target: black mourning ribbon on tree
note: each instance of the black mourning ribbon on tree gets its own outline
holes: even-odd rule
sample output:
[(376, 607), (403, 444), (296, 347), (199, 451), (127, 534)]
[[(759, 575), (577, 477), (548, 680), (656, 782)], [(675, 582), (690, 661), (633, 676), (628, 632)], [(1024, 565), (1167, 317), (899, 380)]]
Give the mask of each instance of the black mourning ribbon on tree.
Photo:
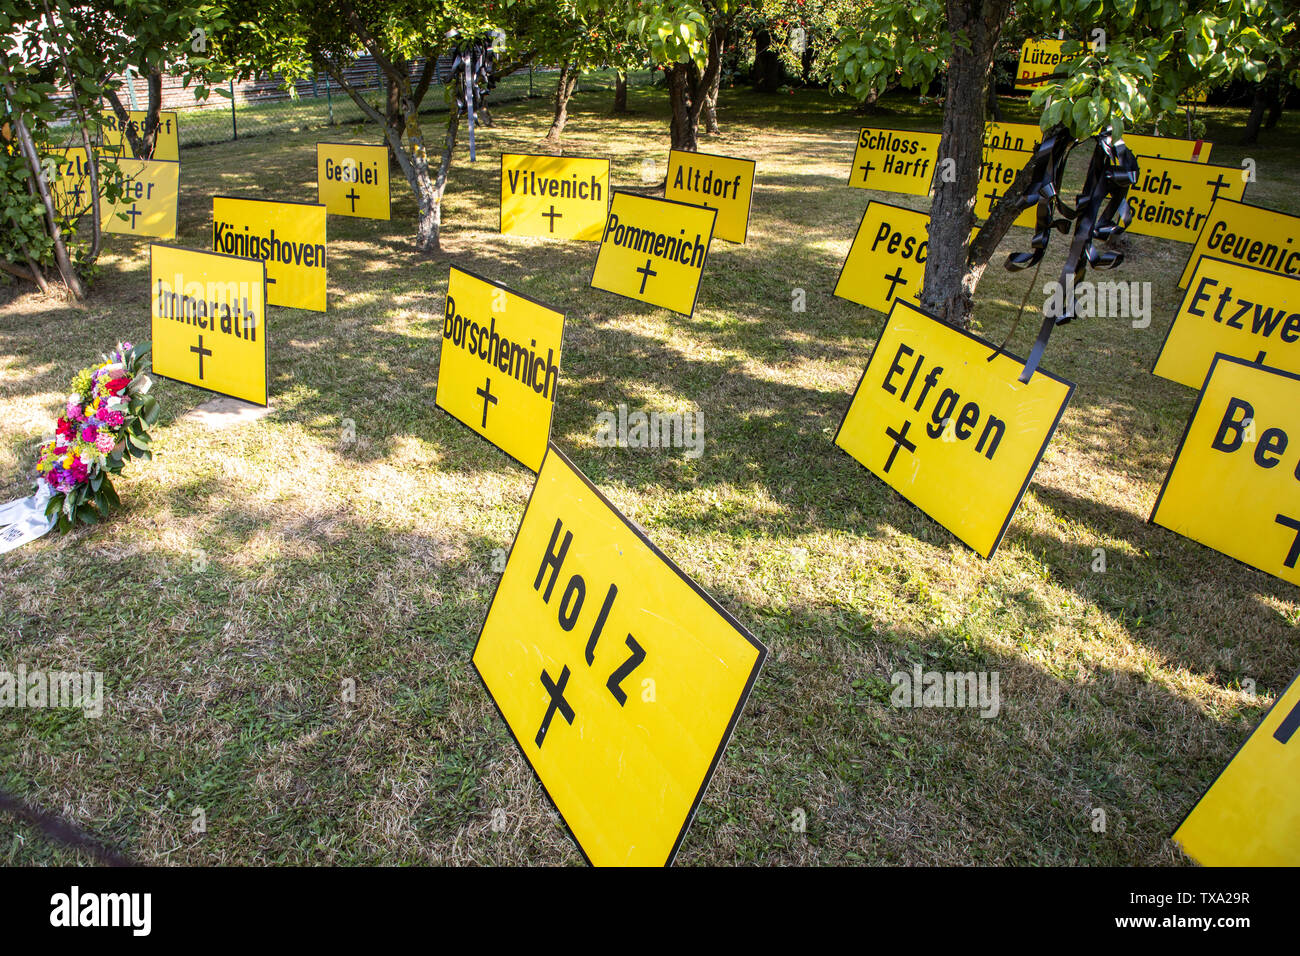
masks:
[[(468, 137), (471, 163), (476, 161), (475, 130), (476, 111), (482, 109), (483, 99), (494, 84), (492, 73), (495, 57), (492, 47), (493, 37), (488, 37), (471, 41), (457, 48), (450, 68), (457, 110), (466, 113), (468, 124)], [(454, 82), (459, 78), (461, 83)]]
[[(1121, 138), (1116, 140), (1109, 125), (1098, 134), (1085, 182), (1073, 208), (1060, 200), (1060, 185), (1070, 151), (1079, 143), (1072, 135), (1060, 128), (1046, 136), (1029, 163), (1035, 174), (1019, 208), (1037, 205), (1037, 219), (1030, 252), (1010, 254), (1005, 267), (1012, 272), (1040, 264), (1054, 229), (1068, 235), (1073, 221), (1073, 237), (1059, 279), (1062, 290), (1070, 289), (1085, 276), (1088, 267), (1115, 268), (1124, 260), (1121, 251), (1098, 251), (1093, 240), (1106, 241), (1124, 232), (1134, 215), (1126, 194), (1137, 181), (1139, 170), (1138, 162)], [(1042, 326), (1019, 379), (1027, 384), (1038, 367), (1053, 329), (1073, 319), (1074, 299), (1072, 294), (1064, 296), (1061, 315), (1054, 315), (1045, 307)]]

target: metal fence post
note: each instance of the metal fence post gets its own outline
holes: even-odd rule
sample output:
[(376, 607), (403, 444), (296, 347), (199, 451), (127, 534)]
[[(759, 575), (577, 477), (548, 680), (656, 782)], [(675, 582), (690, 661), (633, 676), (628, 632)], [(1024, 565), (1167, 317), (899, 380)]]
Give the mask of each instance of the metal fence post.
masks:
[(326, 73), (325, 78), (325, 85), (329, 119), (329, 123), (331, 126), (335, 124), (332, 103), (330, 76)]
[(233, 141), (238, 139), (234, 82), (232, 77), (230, 81), (231, 103), (232, 135)]

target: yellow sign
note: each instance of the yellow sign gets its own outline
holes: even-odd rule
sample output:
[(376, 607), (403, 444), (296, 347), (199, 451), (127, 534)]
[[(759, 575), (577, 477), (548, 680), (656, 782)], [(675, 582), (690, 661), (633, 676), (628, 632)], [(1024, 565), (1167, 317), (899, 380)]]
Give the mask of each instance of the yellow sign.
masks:
[(1203, 256), (1215, 257), (1285, 275), (1300, 276), (1300, 218), (1221, 197), (1214, 202), (1202, 227), (1179, 281), (1180, 288), (1186, 288), (1199, 258)]
[(1158, 158), (1203, 163), (1208, 163), (1213, 144), (1209, 141), (1126, 133), (1122, 138), (1133, 153), (1141, 159), (1153, 159)]
[(435, 404), (533, 471), (538, 471), (546, 454), (559, 376), (564, 314), (501, 285), (452, 266), (449, 277)]
[(318, 201), (325, 205), (329, 214), (383, 220), (390, 220), (390, 194), (388, 148), (383, 146), (317, 142), (317, 165)]
[(1300, 674), (1296, 675), (1242, 746), (1182, 822), (1173, 837), (1188, 855), (1204, 866), (1300, 866)]
[(503, 153), (501, 157), (501, 187), (500, 232), (506, 234), (572, 240), (599, 241), (608, 213), (610, 198), (610, 161), (606, 159)]
[(660, 551), (551, 444), (544, 461), (473, 654), (473, 662), (511, 732), (587, 859), (595, 865), (664, 865), (673, 860), (766, 656), (766, 648)]
[(327, 209), (320, 204), (213, 197), (213, 250), (221, 253), (263, 260), (266, 264), (267, 304), (324, 312), (327, 306), (326, 234)]
[(1260, 366), (1237, 357), (1216, 355), (1151, 516), (1152, 522), (1295, 585), (1300, 582), (1300, 375)]
[(895, 300), (918, 301), (923, 283), (928, 246), (929, 214), (877, 201), (870, 201), (865, 211), (834, 290), (834, 295), (885, 313), (890, 312)]
[(992, 149), (1023, 151), (1034, 152), (1044, 136), (1038, 125), (995, 121), (986, 121), (985, 126), (984, 138), (985, 156)]
[(1129, 190), (1128, 199), (1134, 210), (1132, 222), (1128, 229), (1129, 233), (1154, 236), (1193, 244), (1209, 215), (1212, 204), (1220, 197), (1236, 201), (1243, 198), (1246, 185), (1240, 169), (1188, 162), (1147, 157), (1141, 160), (1138, 180)]
[[(159, 112), (159, 121), (152, 155), (144, 158), (160, 161), (179, 162), (179, 138), (177, 113), (170, 111)], [(102, 115), (103, 124), (102, 135), (102, 148), (104, 152), (128, 158), (135, 158), (128, 139), (115, 112), (106, 110)], [(128, 111), (128, 126), (138, 136), (142, 136), (145, 130), (147, 115), (146, 111)]]
[(940, 134), (920, 131), (883, 129), (865, 127), (860, 130), (848, 184), (855, 187), (915, 195), (928, 195), (936, 168)]
[(106, 197), (100, 196), (100, 206), (104, 232), (167, 239), (176, 238), (179, 198), (179, 162), (149, 161), (118, 158), (115, 161), (121, 178), (122, 194), (117, 203), (110, 203)]
[(93, 198), (91, 194), (90, 169), (86, 149), (82, 147), (67, 148), (47, 148), (43, 150), (51, 192), (57, 212), (65, 218), (74, 219), (88, 212)]
[(894, 305), (834, 440), (837, 445), (982, 556), (991, 557), (1001, 540), (1073, 392), (1074, 385), (1040, 370), (1027, 385), (1017, 381), (1025, 363), (983, 340), (944, 323), (900, 300)]
[(1080, 54), (1067, 54), (1062, 51), (1066, 40), (1050, 39), (1028, 39), (1023, 43), (1020, 53), (1015, 81), (1015, 89), (1019, 91), (1034, 91), (1045, 82), (1046, 78), (1054, 74), (1060, 64)]
[(687, 315), (692, 315), (718, 211), (686, 203), (615, 192), (590, 283), (591, 287), (611, 292)]
[(267, 404), (267, 359), (265, 329), (265, 264), (258, 260), (155, 244), (151, 247), (150, 290), (153, 355), (153, 370), (159, 375), (262, 406)]
[[(984, 220), (988, 218), (994, 205), (999, 201), (1019, 173), (1033, 158), (1032, 152), (986, 146), (983, 151), (981, 182), (976, 196), (975, 215), (977, 219)], [(1036, 207), (1031, 206), (1020, 212), (1013, 224), (1020, 227), (1036, 228)]]
[(1188, 288), (1164, 342), (1153, 371), (1157, 375), (1198, 389), (1203, 382), (1217, 352), (1300, 374), (1300, 279), (1204, 256), (1198, 260)]
[(756, 162), (750, 160), (670, 149), (665, 198), (718, 209), (715, 237), (726, 241), (743, 244), (746, 240), (755, 178)]

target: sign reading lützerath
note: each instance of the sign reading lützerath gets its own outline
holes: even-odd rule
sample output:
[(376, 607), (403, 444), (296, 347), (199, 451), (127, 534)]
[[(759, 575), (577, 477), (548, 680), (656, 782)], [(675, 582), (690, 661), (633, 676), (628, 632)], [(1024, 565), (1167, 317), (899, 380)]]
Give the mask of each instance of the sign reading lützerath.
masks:
[(865, 211), (834, 289), (834, 295), (887, 314), (896, 300), (918, 301), (923, 283), (928, 246), (929, 214), (878, 201), (870, 201)]
[(1142, 158), (1138, 180), (1127, 194), (1134, 213), (1128, 232), (1195, 244), (1217, 198), (1241, 201), (1247, 184), (1240, 169), (1166, 159)]
[(501, 187), (500, 232), (504, 234), (572, 240), (599, 241), (607, 217), (610, 200), (610, 160), (597, 158), (502, 153), (501, 158)]
[(913, 130), (882, 129), (865, 127), (860, 130), (848, 182), (849, 186), (915, 195), (928, 195), (936, 167), (940, 134)]
[(390, 194), (388, 148), (382, 145), (367, 145), (319, 142), (317, 146), (317, 167), (318, 201), (326, 206), (329, 214), (383, 220), (390, 220)]
[(590, 283), (591, 287), (611, 292), (687, 315), (692, 315), (718, 211), (672, 200), (651, 198), (615, 192)]
[(158, 375), (263, 406), (267, 405), (267, 360), (265, 326), (265, 264), (260, 260), (151, 244), (150, 287), (153, 369)]
[(1300, 275), (1300, 218), (1221, 197), (1214, 202), (1199, 234), (1179, 281), (1179, 288), (1186, 288), (1199, 258), (1208, 256), (1254, 266), (1271, 272), (1294, 276)]
[(756, 163), (752, 160), (671, 149), (664, 197), (719, 210), (714, 232), (715, 238), (742, 244), (746, 241), (754, 186)]
[(1202, 385), (1217, 352), (1300, 374), (1300, 279), (1206, 256), (1199, 258), (1178, 312), (1170, 327), (1153, 371), (1157, 375), (1198, 389)]
[(1300, 375), (1254, 364), (1247, 360), (1221, 354), (1215, 357), (1151, 516), (1152, 522), (1293, 584), (1300, 584)]
[(435, 404), (536, 473), (546, 453), (558, 382), (564, 314), (493, 282), (452, 266), (449, 277)]
[(992, 557), (1005, 532), (1074, 390), (1073, 384), (1039, 370), (1027, 385), (1018, 380), (1024, 363), (987, 342), (944, 323), (902, 300), (895, 302), (835, 438), (834, 443), (985, 558)]
[(223, 197), (213, 197), (213, 251), (260, 260), (266, 262), (267, 304), (324, 312), (327, 305), (326, 233), (328, 216), (323, 204), (272, 201)]
[(473, 663), (516, 741), (586, 857), (595, 865), (665, 865), (673, 860), (761, 668), (767, 649), (628, 521), (552, 444), (543, 462), (473, 654)]

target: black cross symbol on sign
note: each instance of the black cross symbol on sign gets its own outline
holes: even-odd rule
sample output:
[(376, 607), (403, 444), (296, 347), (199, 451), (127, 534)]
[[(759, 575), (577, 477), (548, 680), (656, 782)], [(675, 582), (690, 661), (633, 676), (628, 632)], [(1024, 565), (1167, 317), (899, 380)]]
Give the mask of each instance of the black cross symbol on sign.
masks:
[(80, 208), (81, 201), (84, 190), (82, 185), (78, 184), (69, 191), (73, 197), (74, 211)]
[(550, 701), (535, 740), (537, 747), (542, 746), (552, 720), (557, 710), (571, 726), (576, 713), (564, 697), (563, 693), (570, 676), (570, 669), (564, 665), (558, 683), (552, 680), (544, 668), (539, 679), (550, 696)]
[(869, 172), (874, 170), (875, 168), (869, 160), (865, 165), (857, 167), (863, 171), (863, 178), (864, 182), (867, 180)]
[(543, 213), (542, 216), (549, 219), (549, 231), (554, 234), (554, 220), (557, 218), (562, 218), (563, 214), (556, 212), (553, 204), (552, 204), (549, 212)]
[(126, 214), (131, 216), (131, 229), (136, 230), (136, 221), (138, 216), (142, 214), (138, 209), (137, 205), (133, 204), (131, 208)]
[(887, 301), (893, 298), (896, 286), (899, 284), (905, 285), (909, 284), (909, 280), (902, 277), (901, 271), (901, 267), (898, 267), (893, 275), (886, 274), (882, 277), (890, 282), (890, 287), (886, 297)]
[(190, 351), (198, 354), (199, 362), (199, 377), (201, 381), (204, 377), (204, 357), (212, 355), (212, 350), (203, 347), (203, 337), (200, 333), (198, 341), (198, 345), (190, 348)]
[(1273, 736), (1282, 744), (1287, 744), (1292, 738), (1300, 727), (1300, 702), (1299, 702), (1284, 719), (1275, 731)]
[(990, 203), (989, 208), (991, 212), (1000, 197), (1000, 195), (996, 189), (994, 189), (985, 194), (985, 198), (989, 199)]
[(1215, 181), (1206, 181), (1206, 185), (1211, 185), (1214, 189), (1212, 197), (1212, 201), (1216, 200), (1220, 189), (1225, 187), (1230, 184), (1224, 181), (1223, 178), (1222, 173), (1219, 173)]
[(499, 397), (491, 395), (490, 388), (490, 377), (485, 379), (485, 386), (481, 389), (476, 389), (476, 394), (483, 398), (483, 414), (481, 427), (486, 428), (486, 424), (489, 404), (494, 405), (499, 402)]
[(894, 441), (894, 445), (889, 454), (883, 470), (887, 473), (891, 468), (900, 447), (904, 448), (911, 453), (915, 453), (916, 445), (906, 437), (910, 426), (910, 421), (905, 421), (900, 432), (890, 428), (886, 428), (886, 434)]
[(351, 201), (351, 212), (355, 212), (355, 204), (357, 200), (361, 198), (356, 192), (354, 187), (345, 197)]
[(649, 277), (658, 274), (657, 271), (650, 269), (651, 259), (648, 258), (645, 267), (639, 267), (635, 271), (644, 275), (641, 281), (640, 294), (644, 294), (646, 283)]

